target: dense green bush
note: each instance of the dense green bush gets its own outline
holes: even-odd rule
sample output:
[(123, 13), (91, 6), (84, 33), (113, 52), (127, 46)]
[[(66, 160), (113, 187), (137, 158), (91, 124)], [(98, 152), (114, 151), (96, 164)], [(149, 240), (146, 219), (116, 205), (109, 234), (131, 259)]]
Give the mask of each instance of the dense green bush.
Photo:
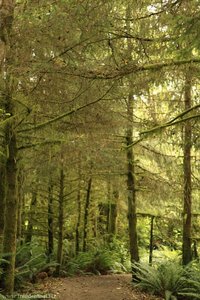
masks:
[(167, 300), (177, 300), (182, 299), (187, 300), (196, 299), (200, 299), (200, 274), (199, 276), (200, 269), (200, 265), (196, 264), (195, 266), (191, 264), (186, 267), (183, 267), (177, 263), (172, 261), (172, 262), (167, 261), (167, 262), (159, 264), (153, 267), (148, 265), (138, 263), (133, 265), (135, 282), (134, 283), (136, 286), (149, 293), (160, 296)]
[(55, 268), (57, 264), (53, 261), (52, 262), (48, 262), (48, 258), (44, 252), (44, 251), (37, 243), (34, 243), (30, 244), (25, 244), (21, 246), (17, 249), (16, 260), (15, 284), (16, 288), (17, 287), (24, 284), (23, 283), (27, 281), (31, 281), (34, 282), (36, 277), (37, 277), (37, 274), (44, 271), (49, 271), (52, 267), (52, 273)]
[(79, 274), (84, 273), (102, 274), (113, 273), (119, 273), (126, 272), (130, 271), (130, 266), (128, 254), (126, 249), (121, 245), (115, 243), (117, 242), (112, 242), (114, 243), (110, 243), (109, 247), (99, 247), (97, 251), (97, 249), (93, 249), (87, 252), (83, 252), (79, 253), (76, 257), (68, 260), (63, 269), (64, 273), (67, 275)]

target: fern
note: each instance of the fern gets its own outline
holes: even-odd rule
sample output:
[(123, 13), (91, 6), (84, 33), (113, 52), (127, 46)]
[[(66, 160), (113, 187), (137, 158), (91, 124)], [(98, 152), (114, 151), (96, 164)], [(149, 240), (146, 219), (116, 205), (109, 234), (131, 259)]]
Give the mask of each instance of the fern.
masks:
[(183, 298), (188, 300), (195, 299), (200, 299), (200, 291), (199, 272), (200, 266), (196, 266), (196, 269), (191, 266), (185, 267), (185, 268), (176, 263), (172, 262), (166, 262), (154, 267), (147, 265), (136, 263), (133, 265), (134, 273), (134, 278), (137, 278), (135, 283), (137, 287), (148, 292), (162, 297), (166, 300), (177, 300)]

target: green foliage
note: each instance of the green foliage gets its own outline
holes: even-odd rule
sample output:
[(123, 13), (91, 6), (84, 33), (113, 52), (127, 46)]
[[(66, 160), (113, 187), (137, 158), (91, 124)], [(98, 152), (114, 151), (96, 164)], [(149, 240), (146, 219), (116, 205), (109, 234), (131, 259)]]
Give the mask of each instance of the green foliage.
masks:
[(134, 273), (135, 277), (137, 278), (135, 282), (136, 286), (149, 293), (163, 297), (166, 300), (177, 300), (182, 299), (186, 300), (195, 299), (200, 299), (200, 283), (199, 281), (200, 277), (199, 273), (200, 265), (196, 265), (196, 267), (190, 265), (185, 268), (178, 264), (172, 261), (171, 262), (167, 261), (158, 265), (154, 267), (147, 265), (138, 263), (133, 265)]
[(115, 243), (110, 243), (111, 249), (101, 247), (97, 250), (92, 250), (88, 252), (83, 252), (79, 253), (76, 257), (68, 261), (65, 268), (67, 271), (67, 275), (71, 275), (83, 273), (101, 274), (114, 273), (118, 273), (127, 272), (131, 270), (129, 268), (127, 250), (121, 245), (116, 245), (116, 241)]
[(48, 259), (43, 250), (37, 243), (33, 244), (26, 244), (22, 246), (20, 246), (17, 252), (16, 259), (16, 265), (15, 280), (16, 286), (22, 285), (25, 281), (29, 280), (34, 281), (34, 280), (38, 273), (49, 270), (53, 268), (54, 269), (57, 265), (58, 264), (53, 261), (48, 263)]

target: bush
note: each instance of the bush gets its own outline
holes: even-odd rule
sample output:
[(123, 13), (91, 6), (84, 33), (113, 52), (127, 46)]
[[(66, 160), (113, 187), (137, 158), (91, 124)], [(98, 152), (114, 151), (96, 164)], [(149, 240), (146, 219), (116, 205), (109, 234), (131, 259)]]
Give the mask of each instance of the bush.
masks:
[(27, 281), (31, 281), (34, 282), (36, 277), (37, 277), (37, 274), (44, 271), (48, 272), (52, 267), (54, 270), (57, 265), (58, 264), (53, 261), (48, 263), (48, 258), (36, 242), (32, 244), (26, 244), (22, 246), (21, 246), (17, 249), (16, 260), (15, 282), (16, 287), (23, 285), (23, 283)]
[(126, 267), (126, 258), (122, 259), (122, 254), (119, 250), (118, 252), (113, 249), (111, 250), (107, 248), (101, 248), (98, 250), (92, 250), (88, 252), (83, 253), (79, 253), (77, 257), (70, 259), (64, 267), (66, 271), (66, 275), (83, 274), (87, 273), (98, 274), (119, 273), (126, 272), (128, 271)]
[(133, 265), (134, 273), (134, 277), (137, 278), (135, 284), (136, 286), (149, 293), (160, 296), (167, 300), (175, 300), (182, 299), (186, 300), (196, 299), (200, 299), (200, 285), (199, 278), (200, 276), (196, 269), (200, 270), (199, 266), (194, 269), (194, 267), (190, 265), (185, 268), (178, 264), (174, 262), (166, 262), (158, 265), (154, 267), (147, 265), (137, 263)]

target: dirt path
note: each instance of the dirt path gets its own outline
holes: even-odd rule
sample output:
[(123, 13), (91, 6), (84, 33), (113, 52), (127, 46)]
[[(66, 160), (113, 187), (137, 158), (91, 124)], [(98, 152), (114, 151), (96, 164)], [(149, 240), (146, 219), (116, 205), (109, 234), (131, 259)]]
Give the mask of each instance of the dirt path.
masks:
[(89, 276), (70, 278), (61, 279), (53, 284), (51, 290), (54, 295), (56, 295), (56, 300), (118, 300), (152, 300), (156, 298), (132, 290), (131, 283), (131, 275), (106, 275), (104, 276)]

